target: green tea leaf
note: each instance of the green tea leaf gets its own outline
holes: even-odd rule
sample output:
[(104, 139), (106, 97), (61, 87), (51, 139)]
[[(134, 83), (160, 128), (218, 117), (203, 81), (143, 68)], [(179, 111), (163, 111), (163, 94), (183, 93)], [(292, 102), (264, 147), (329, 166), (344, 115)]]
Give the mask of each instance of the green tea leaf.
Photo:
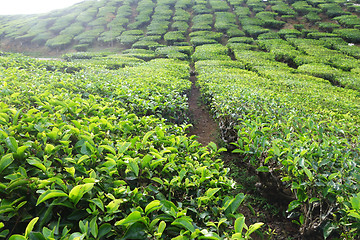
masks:
[(144, 156), (141, 162), (141, 164), (142, 168), (149, 167), (149, 165), (150, 161), (154, 158), (150, 155), (148, 154), (145, 156)]
[(94, 217), (91, 221), (90, 223), (90, 227), (91, 233), (95, 238), (98, 236), (98, 226), (96, 220), (98, 218)]
[(359, 219), (360, 219), (360, 214), (356, 212), (353, 211), (349, 213), (349, 216)]
[(45, 201), (52, 198), (59, 197), (67, 197), (68, 195), (62, 191), (60, 190), (48, 190), (46, 191), (40, 195), (36, 204), (36, 206)]
[(126, 225), (134, 223), (141, 220), (142, 217), (140, 212), (139, 211), (135, 211), (133, 212), (124, 219), (121, 220), (116, 222), (115, 225), (116, 226), (122, 225)]
[(109, 223), (104, 223), (106, 224), (102, 224), (99, 229), (98, 234), (98, 239), (100, 239), (104, 237), (111, 231), (112, 227)]
[(123, 235), (123, 239), (146, 239), (147, 237), (146, 231), (146, 227), (144, 223), (140, 222), (136, 222), (132, 224), (128, 227), (124, 236)]
[(234, 226), (235, 232), (235, 233), (239, 233), (241, 234), (245, 225), (245, 217), (242, 215), (236, 219), (235, 222)]
[(360, 210), (360, 194), (359, 192), (356, 196), (351, 198), (351, 202), (352, 208), (356, 210)]
[(117, 144), (119, 154), (120, 153), (124, 153), (131, 145), (131, 143), (129, 142), (125, 142)]
[(131, 171), (134, 172), (137, 177), (138, 177), (139, 173), (139, 167), (137, 163), (136, 159), (131, 159), (133, 158), (129, 159), (129, 166)]
[[(234, 200), (230, 205), (228, 209), (229, 209), (232, 214), (234, 214), (237, 210), (241, 204), (244, 200), (245, 199), (245, 195), (242, 193), (240, 193), (236, 195)], [(226, 209), (225, 210), (226, 212)]]
[(106, 145), (100, 145), (99, 147), (104, 149), (108, 151), (114, 155), (116, 155), (116, 151), (115, 150), (112, 146)]
[(323, 235), (324, 239), (327, 239), (336, 228), (336, 225), (332, 224), (331, 222), (327, 222), (324, 227), (323, 230)]
[(195, 230), (195, 228), (188, 217), (182, 217), (180, 218), (179, 218), (172, 222), (171, 225), (175, 225), (183, 227), (191, 232), (194, 232)]
[(5, 142), (7, 146), (13, 153), (17, 153), (18, 145), (18, 144), (15, 138), (13, 137), (7, 137), (5, 140)]
[(310, 181), (313, 181), (314, 179), (312, 172), (307, 168), (304, 168), (304, 170)]
[(145, 144), (150, 136), (154, 134), (156, 132), (154, 131), (150, 131), (146, 133), (143, 138), (142, 143), (143, 144)]
[(152, 212), (161, 208), (161, 204), (159, 200), (155, 200), (151, 202), (145, 207), (145, 215), (147, 215)]
[(0, 238), (1, 238), (5, 239), (7, 235), (8, 235), (10, 231), (7, 229), (0, 232)]
[(18, 147), (17, 151), (17, 155), (23, 157), (21, 156), (25, 156), (24, 155), (25, 150), (29, 147), (27, 146), (20, 146), (22, 147)]
[(261, 223), (256, 223), (250, 226), (247, 232), (246, 233), (246, 238), (250, 236), (252, 233), (260, 228), (261, 228), (261, 227), (264, 223), (259, 222)]
[(301, 205), (301, 202), (297, 201), (299, 200), (295, 200), (291, 202), (290, 203), (288, 206), (288, 212), (291, 212), (292, 211)]
[(70, 192), (69, 195), (69, 199), (76, 205), (83, 196), (84, 194), (88, 192), (93, 188), (94, 184), (95, 183), (87, 183), (85, 184), (79, 185), (74, 187)]
[(95, 198), (88, 201), (91, 202), (95, 204), (97, 206), (103, 211), (104, 211), (104, 205), (102, 201), (98, 198)]
[(36, 167), (40, 169), (44, 172), (46, 172), (46, 167), (40, 162), (38, 158), (32, 157), (31, 157), (26, 160), (30, 165), (31, 165)]
[(157, 237), (161, 237), (162, 233), (163, 233), (166, 227), (166, 223), (163, 221), (161, 221), (158, 227), (158, 231), (156, 232), (160, 235)]
[(261, 166), (257, 168), (256, 171), (261, 172), (269, 172), (269, 168), (266, 166)]
[(18, 178), (20, 179), (16, 179), (10, 182), (7, 186), (6, 190), (11, 191), (16, 188), (20, 186), (26, 186), (29, 182), (29, 180), (28, 179)]
[(46, 144), (45, 150), (44, 148), (45, 153), (49, 154), (52, 153), (52, 152), (55, 148), (56, 147), (51, 144)]
[(66, 172), (68, 172), (74, 179), (75, 175), (75, 168), (73, 167), (67, 168), (69, 167), (66, 167), (64, 168)]
[(35, 225), (39, 218), (40, 217), (35, 217), (37, 218), (33, 218), (29, 223), (26, 228), (25, 233), (25, 238), (29, 238), (28, 237), (30, 233), (33, 229)]
[(205, 195), (209, 198), (213, 197), (220, 189), (221, 188), (209, 188), (205, 193)]
[(26, 240), (28, 239), (24, 236), (16, 234), (17, 235), (13, 235), (8, 239), (11, 240)]
[(1, 158), (0, 163), (0, 173), (6, 168), (14, 161), (13, 155), (14, 154), (10, 153), (6, 155)]

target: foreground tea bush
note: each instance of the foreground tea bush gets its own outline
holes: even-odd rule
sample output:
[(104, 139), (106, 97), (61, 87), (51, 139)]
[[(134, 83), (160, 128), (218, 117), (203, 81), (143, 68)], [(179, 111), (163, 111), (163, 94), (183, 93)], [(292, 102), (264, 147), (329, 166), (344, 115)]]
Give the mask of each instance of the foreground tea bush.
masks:
[[(156, 93), (166, 94), (167, 91), (178, 94), (186, 90), (188, 66), (180, 62), (168, 60), (157, 60), (137, 67), (114, 71), (92, 69), (73, 74), (50, 72), (30, 66), (21, 70), (16, 67), (1, 68), (0, 137), (0, 237), (14, 239), (162, 239), (220, 239), (225, 238), (246, 239), (263, 224), (259, 223), (246, 227), (244, 216), (236, 210), (245, 199), (244, 193), (234, 194), (236, 183), (227, 176), (229, 171), (218, 158), (218, 154), (224, 150), (212, 143), (203, 148), (193, 137), (186, 137), (185, 126), (170, 124), (164, 119), (156, 118), (136, 107), (136, 103), (141, 104), (141, 99), (148, 104), (161, 104), (162, 99)], [(176, 99), (175, 95), (167, 95), (171, 99)], [(177, 104), (174, 109), (182, 109)], [(18, 57), (17, 62), (24, 60)]]

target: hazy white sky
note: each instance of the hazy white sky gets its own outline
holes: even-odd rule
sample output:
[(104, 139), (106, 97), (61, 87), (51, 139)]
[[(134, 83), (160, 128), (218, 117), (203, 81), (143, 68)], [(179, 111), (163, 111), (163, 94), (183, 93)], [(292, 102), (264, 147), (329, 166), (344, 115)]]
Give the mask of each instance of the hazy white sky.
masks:
[(85, 0), (0, 0), (0, 15), (26, 14), (43, 13), (49, 12), (49, 11), (63, 8), (68, 7), (76, 3), (84, 1)]

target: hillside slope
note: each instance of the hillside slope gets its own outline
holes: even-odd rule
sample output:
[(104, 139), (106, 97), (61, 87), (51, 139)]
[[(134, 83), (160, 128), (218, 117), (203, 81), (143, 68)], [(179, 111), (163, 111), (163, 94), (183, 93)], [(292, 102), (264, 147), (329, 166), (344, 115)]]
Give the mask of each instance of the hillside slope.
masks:
[[(359, 7), (354, 1), (328, 1), (324, 0), (294, 1), (263, 1), (255, 0), (219, 1), (215, 0), (201, 1), (182, 0), (178, 1), (168, 0), (153, 1), (147, 0), (92, 0), (79, 3), (71, 7), (38, 15), (0, 16), (0, 45), (2, 50), (15, 51), (35, 51), (40, 48), (44, 51), (60, 51), (67, 52), (73, 50), (83, 51), (96, 47), (104, 48), (113, 47), (116, 51), (128, 48), (148, 48), (155, 49), (164, 45), (188, 45), (186, 38), (188, 33), (203, 30), (223, 33), (226, 38), (246, 36), (260, 39), (284, 37), (307, 37), (315, 39), (340, 37), (349, 42), (355, 43), (360, 42), (360, 34), (358, 29), (360, 22), (358, 17)], [(195, 45), (203, 43), (196, 37), (190, 44)]]

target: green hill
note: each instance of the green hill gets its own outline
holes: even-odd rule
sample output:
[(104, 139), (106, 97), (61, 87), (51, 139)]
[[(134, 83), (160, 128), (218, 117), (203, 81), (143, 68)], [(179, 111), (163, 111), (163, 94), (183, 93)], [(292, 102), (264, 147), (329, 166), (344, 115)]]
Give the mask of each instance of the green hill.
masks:
[(225, 34), (223, 42), (231, 38), (245, 36), (260, 39), (298, 37), (304, 37), (313, 39), (328, 38), (340, 38), (352, 43), (360, 42), (358, 10), (357, 2), (347, 1), (296, 1), (292, 2), (280, 1), (192, 1), (186, 0), (172, 1), (103, 0), (99, 1), (92, 0), (82, 2), (66, 9), (58, 10), (45, 14), (36, 15), (0, 16), (0, 41), (2, 50), (20, 51), (24, 50), (31, 51), (40, 48), (44, 51), (83, 51), (96, 48), (111, 48), (118, 51), (129, 48), (142, 48), (154, 50), (165, 45), (197, 45), (221, 40), (221, 38), (210, 40), (211, 37), (198, 33), (188, 41), (187, 35), (192, 32), (211, 31)]

